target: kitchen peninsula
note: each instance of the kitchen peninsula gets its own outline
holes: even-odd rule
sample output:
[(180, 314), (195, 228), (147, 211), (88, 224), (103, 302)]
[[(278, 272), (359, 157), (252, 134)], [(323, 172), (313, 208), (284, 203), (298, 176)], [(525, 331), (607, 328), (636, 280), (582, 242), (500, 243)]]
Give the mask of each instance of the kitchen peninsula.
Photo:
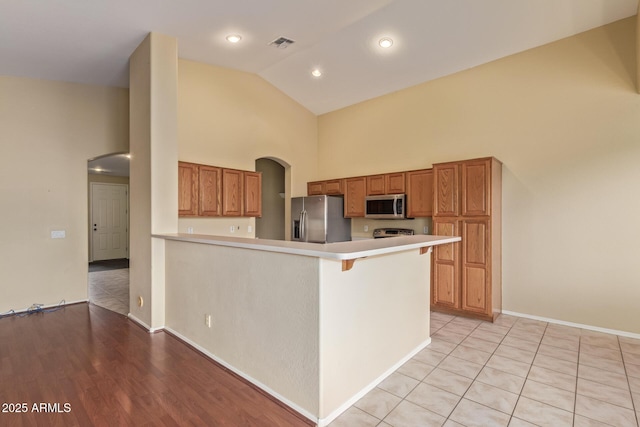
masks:
[(165, 241), (165, 323), (168, 330), (319, 424), (326, 425), (407, 360), (429, 343), (430, 251), (432, 246), (456, 242), (461, 238), (423, 235), (322, 244), (187, 234), (162, 234), (152, 236)]

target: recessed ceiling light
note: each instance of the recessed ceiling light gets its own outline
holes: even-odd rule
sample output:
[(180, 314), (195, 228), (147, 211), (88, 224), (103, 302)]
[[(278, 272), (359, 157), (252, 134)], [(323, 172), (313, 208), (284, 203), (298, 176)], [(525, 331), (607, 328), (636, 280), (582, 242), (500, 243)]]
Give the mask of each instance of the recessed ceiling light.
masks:
[(393, 44), (393, 40), (390, 38), (386, 37), (381, 39), (380, 39), (378, 43), (380, 47), (387, 48), (391, 47)]
[(315, 69), (311, 71), (311, 74), (315, 77), (319, 77), (323, 74), (322, 73), (319, 69)]
[(231, 34), (231, 35), (226, 36), (226, 40), (230, 42), (231, 43), (237, 43), (243, 38), (239, 35), (235, 34)]

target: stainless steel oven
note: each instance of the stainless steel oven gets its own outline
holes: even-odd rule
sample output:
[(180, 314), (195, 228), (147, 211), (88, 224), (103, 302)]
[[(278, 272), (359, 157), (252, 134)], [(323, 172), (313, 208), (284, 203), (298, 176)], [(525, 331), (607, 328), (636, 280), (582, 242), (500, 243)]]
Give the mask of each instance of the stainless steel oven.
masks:
[(373, 231), (373, 235), (374, 239), (394, 237), (402, 236), (406, 236), (415, 235), (414, 230), (410, 229), (402, 228), (378, 228)]

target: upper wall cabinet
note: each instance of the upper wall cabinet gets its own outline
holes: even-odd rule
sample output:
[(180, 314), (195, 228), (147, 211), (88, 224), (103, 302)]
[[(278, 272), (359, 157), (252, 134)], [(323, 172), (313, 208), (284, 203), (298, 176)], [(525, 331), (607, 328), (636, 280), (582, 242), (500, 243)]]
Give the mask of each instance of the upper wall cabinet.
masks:
[(309, 196), (316, 195), (344, 195), (344, 179), (332, 179), (334, 180), (316, 181), (307, 183), (307, 193)]
[(440, 165), (434, 169), (435, 177), (434, 210), (434, 216), (459, 216), (459, 174), (460, 163), (449, 163)]
[(199, 172), (198, 165), (190, 163), (179, 162), (178, 167), (178, 179), (179, 183), (178, 194), (178, 204), (179, 216), (194, 216), (198, 215), (199, 181)]
[(261, 217), (262, 215), (262, 190), (261, 192), (262, 184), (261, 179), (263, 175), (259, 172), (250, 172), (246, 171), (243, 172), (244, 178), (244, 186), (243, 190), (244, 196), (244, 216)]
[(462, 192), (462, 198), (461, 215), (468, 216), (487, 216), (491, 215), (491, 197), (492, 193), (490, 189), (491, 181), (492, 159), (480, 159), (478, 160), (468, 161), (461, 164)]
[(244, 185), (243, 176), (243, 172), (239, 170), (227, 169), (223, 169), (222, 173), (223, 191), (223, 195), (222, 210), (223, 216), (242, 216), (243, 210), (243, 189)]
[(261, 173), (257, 172), (228, 169), (212, 166), (183, 162), (179, 162), (179, 188), (178, 201), (180, 217), (197, 216), (203, 217), (238, 216), (259, 217), (262, 213), (261, 180)]
[(221, 216), (221, 181), (221, 168), (203, 165), (199, 165), (199, 207), (198, 212), (199, 216)]
[(368, 196), (391, 194), (405, 194), (405, 172), (394, 173), (366, 176), (366, 187)]
[(349, 178), (345, 179), (344, 212), (344, 216), (348, 218), (360, 217), (364, 217), (365, 213), (366, 178), (367, 177), (357, 177), (355, 178)]
[(369, 196), (378, 195), (382, 195), (386, 194), (385, 183), (385, 175), (374, 175), (366, 177), (366, 195)]
[(364, 217), (364, 197), (369, 196), (391, 194), (407, 194), (407, 214), (408, 218), (423, 217), (430, 217), (433, 213), (433, 169), (425, 169), (416, 171), (391, 173), (341, 179), (307, 182), (307, 195), (316, 195), (345, 194), (345, 217)]
[(437, 190), (434, 196), (435, 211), (433, 216), (487, 216), (491, 215), (491, 184), (492, 158), (487, 158), (442, 164), (435, 168), (435, 186)]
[(307, 195), (309, 196), (322, 195), (326, 194), (326, 182), (324, 181), (316, 181), (314, 182), (308, 182), (307, 185)]
[(428, 217), (433, 215), (433, 169), (425, 169), (406, 172), (407, 194), (407, 217), (411, 218), (420, 217)]
[(393, 173), (385, 174), (385, 188), (386, 194), (403, 194), (406, 192), (405, 177), (405, 172), (399, 172)]

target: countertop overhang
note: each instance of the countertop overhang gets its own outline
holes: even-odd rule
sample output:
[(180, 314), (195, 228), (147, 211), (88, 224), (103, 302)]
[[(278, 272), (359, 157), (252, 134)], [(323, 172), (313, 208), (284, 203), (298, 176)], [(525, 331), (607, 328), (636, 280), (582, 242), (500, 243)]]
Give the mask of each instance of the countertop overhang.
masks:
[(460, 241), (460, 237), (425, 235), (419, 235), (329, 243), (309, 243), (303, 242), (220, 236), (195, 234), (174, 233), (170, 234), (153, 234), (152, 237), (176, 241), (223, 246), (289, 254), (322, 258), (340, 261), (347, 261), (367, 257), (423, 248)]

